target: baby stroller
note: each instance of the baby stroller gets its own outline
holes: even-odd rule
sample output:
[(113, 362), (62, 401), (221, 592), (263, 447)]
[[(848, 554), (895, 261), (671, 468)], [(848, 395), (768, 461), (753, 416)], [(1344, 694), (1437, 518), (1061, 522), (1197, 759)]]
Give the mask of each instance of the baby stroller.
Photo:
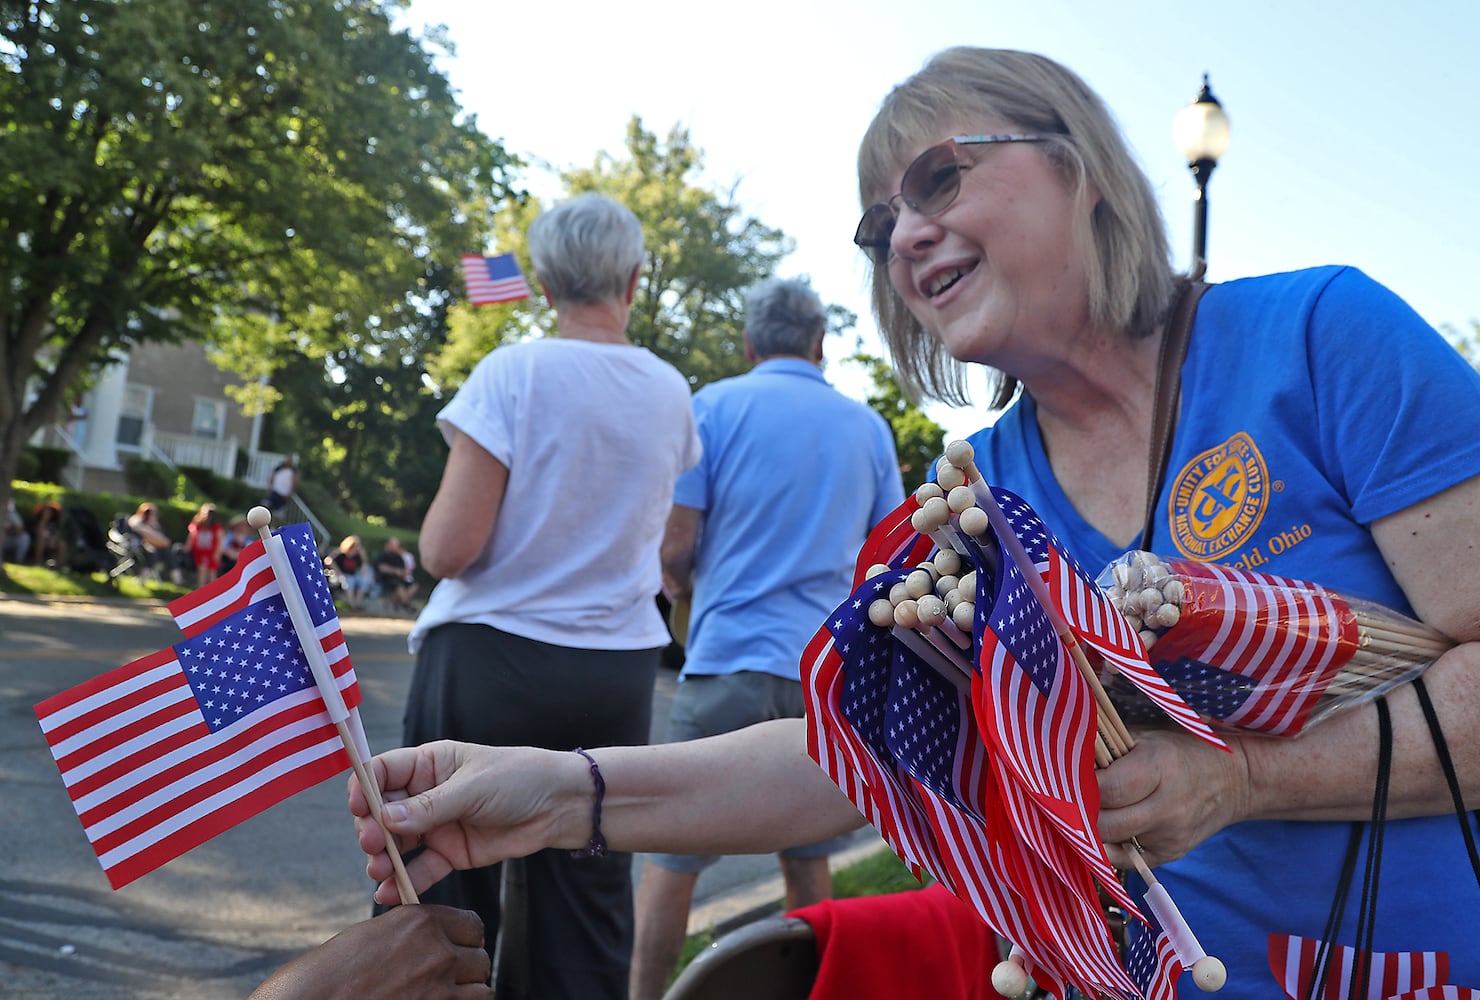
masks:
[(114, 515), (107, 532), (107, 545), (109, 550), (115, 557), (117, 563), (110, 575), (115, 578), (119, 575), (130, 571), (141, 572), (145, 567), (145, 554), (142, 539), (129, 527), (127, 515), (120, 513)]
[(73, 571), (85, 573), (106, 572), (111, 581), (117, 578), (117, 559), (110, 549), (107, 538), (96, 516), (90, 509), (83, 507), (68, 507), (63, 510), (63, 523), (69, 546), (67, 557), (69, 566)]

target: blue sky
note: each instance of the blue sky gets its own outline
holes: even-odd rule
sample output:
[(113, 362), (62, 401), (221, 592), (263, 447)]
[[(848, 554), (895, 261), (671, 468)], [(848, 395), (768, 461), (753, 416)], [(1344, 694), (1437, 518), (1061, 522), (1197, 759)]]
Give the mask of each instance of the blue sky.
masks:
[[(483, 130), (523, 157), (559, 168), (588, 165), (599, 150), (621, 154), (624, 125), (634, 112), (659, 135), (681, 122), (706, 155), (705, 184), (735, 190), (746, 211), (795, 238), (798, 250), (781, 267), (782, 275), (808, 274), (824, 298), (859, 313), (859, 329), (875, 344), (862, 258), (849, 241), (859, 213), (853, 168), (857, 142), (882, 97), (939, 49), (958, 43), (1017, 48), (1045, 53), (1075, 70), (1107, 99), (1158, 191), (1179, 264), (1190, 257), (1193, 182), (1171, 138), (1171, 118), (1195, 96), (1206, 71), (1232, 122), (1232, 140), (1209, 185), (1209, 277), (1216, 280), (1327, 263), (1355, 264), (1405, 297), (1430, 323), (1465, 327), (1480, 316), (1480, 200), (1473, 188), (1480, 148), (1480, 5), (1464, 0), (1414, 0), (1401, 4), (1359, 0), (1241, 0), (1235, 3), (1038, 0), (935, 0), (931, 3), (825, 0), (761, 0), (727, 7), (682, 0), (617, 3), (567, 0), (515, 22), (504, 5), (458, 0), (411, 0), (409, 25), (445, 24), (458, 53), (443, 66)], [(953, 438), (983, 424), (981, 412), (929, 409)], [(553, 194), (548, 174), (535, 169), (525, 181), (539, 195)], [(837, 365), (829, 373), (846, 390), (857, 391)]]

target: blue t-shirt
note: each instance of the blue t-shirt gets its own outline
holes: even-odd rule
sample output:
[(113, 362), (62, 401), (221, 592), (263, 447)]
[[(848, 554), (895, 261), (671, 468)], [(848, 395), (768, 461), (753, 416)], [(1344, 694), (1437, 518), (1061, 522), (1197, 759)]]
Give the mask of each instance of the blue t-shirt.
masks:
[(903, 489), (891, 431), (881, 415), (830, 387), (817, 366), (803, 359), (775, 358), (763, 362), (744, 375), (709, 384), (695, 394), (693, 404), (703, 451), (699, 464), (678, 478), (674, 503), (704, 512), (697, 550), (684, 675), (758, 671), (797, 681), (801, 655), (821, 622), (848, 596), (856, 554), (874, 524), (903, 501)]
[[(1352, 268), (1327, 267), (1221, 283), (1210, 288), (1199, 304), (1183, 373), (1181, 412), (1162, 493), (1153, 548), (1165, 556), (1209, 561), (1311, 581), (1412, 614), (1370, 534), (1370, 524), (1480, 473), (1480, 375), (1394, 294)], [(1262, 1000), (1285, 995), (1271, 975), (1268, 954), (1289, 935), (1320, 940), (1331, 908), (1351, 823), (1262, 821), (1228, 827), (1158, 873), (1208, 953), (1222, 958), (1230, 974), (1220, 998)], [(1374, 951), (1448, 953), (1451, 984), (1480, 987), (1480, 895), (1454, 815), (1388, 821), (1382, 859)], [(997, 424), (971, 437), (984, 476), (1027, 499), (1085, 568), (1095, 573), (1123, 552), (1076, 513), (1054, 478), (1039, 435), (1032, 398), (1022, 397)], [(1354, 946), (1363, 853), (1338, 941)], [(1180, 996), (1199, 995), (1184, 975)]]

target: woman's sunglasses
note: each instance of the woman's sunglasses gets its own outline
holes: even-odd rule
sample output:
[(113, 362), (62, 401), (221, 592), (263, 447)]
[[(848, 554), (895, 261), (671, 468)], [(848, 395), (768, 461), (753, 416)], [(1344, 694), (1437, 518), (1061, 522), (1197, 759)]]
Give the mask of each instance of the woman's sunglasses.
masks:
[(927, 216), (939, 214), (953, 203), (959, 193), (961, 173), (972, 165), (961, 161), (957, 148), (964, 145), (1042, 141), (1041, 135), (1008, 133), (989, 135), (956, 136), (928, 148), (908, 166), (902, 177), (900, 191), (886, 202), (875, 203), (864, 212), (854, 236), (854, 242), (870, 254), (876, 264), (888, 265), (892, 234), (899, 212), (898, 203), (902, 202), (917, 212)]

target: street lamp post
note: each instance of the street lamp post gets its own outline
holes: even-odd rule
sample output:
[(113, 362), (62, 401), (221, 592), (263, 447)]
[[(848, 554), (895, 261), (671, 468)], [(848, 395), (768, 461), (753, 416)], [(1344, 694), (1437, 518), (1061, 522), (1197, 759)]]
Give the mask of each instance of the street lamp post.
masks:
[(1206, 271), (1206, 240), (1208, 205), (1206, 189), (1212, 172), (1228, 146), (1230, 134), (1228, 117), (1210, 90), (1208, 74), (1204, 73), (1202, 87), (1195, 100), (1177, 113), (1173, 123), (1173, 136), (1198, 184), (1195, 208), (1192, 276), (1199, 280)]

